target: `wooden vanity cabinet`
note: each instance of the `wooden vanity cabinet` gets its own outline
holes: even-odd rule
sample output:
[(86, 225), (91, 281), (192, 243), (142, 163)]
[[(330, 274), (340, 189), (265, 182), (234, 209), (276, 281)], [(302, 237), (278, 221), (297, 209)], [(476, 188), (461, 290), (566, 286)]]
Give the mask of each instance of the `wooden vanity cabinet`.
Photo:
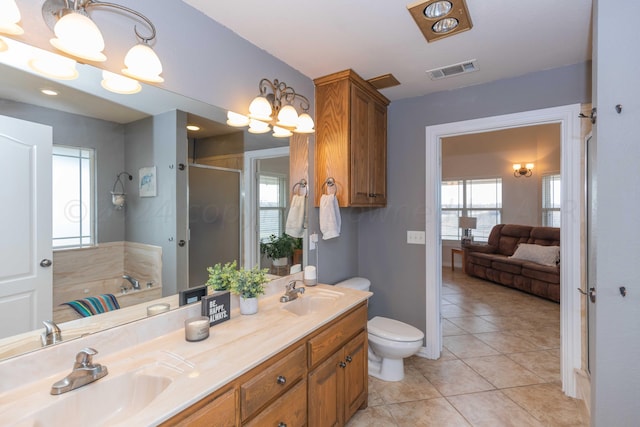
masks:
[(223, 389), (222, 392), (215, 392), (161, 424), (162, 427), (166, 426), (189, 427), (233, 427), (238, 425), (237, 396), (237, 387), (233, 386), (232, 387)]
[(316, 117), (315, 190), (315, 206), (319, 206), (320, 196), (328, 191), (323, 185), (328, 177), (334, 178), (337, 185), (337, 196), (340, 207), (382, 207), (386, 205), (387, 198), (386, 177), (387, 143), (387, 107), (390, 101), (351, 69), (315, 79)]

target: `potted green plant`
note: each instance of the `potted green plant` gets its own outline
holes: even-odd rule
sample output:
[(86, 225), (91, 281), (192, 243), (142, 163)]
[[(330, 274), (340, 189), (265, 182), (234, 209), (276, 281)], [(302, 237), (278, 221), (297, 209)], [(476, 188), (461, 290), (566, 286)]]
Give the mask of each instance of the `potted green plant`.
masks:
[(223, 265), (219, 262), (212, 267), (208, 267), (207, 269), (209, 277), (206, 283), (211, 293), (215, 291), (223, 291), (230, 290), (233, 283), (237, 280), (238, 274), (236, 259), (232, 262), (228, 262)]
[(265, 293), (264, 284), (269, 281), (266, 275), (268, 269), (259, 269), (257, 266), (250, 270), (240, 269), (237, 273), (236, 279), (231, 285), (231, 292), (239, 296), (240, 304), (240, 310), (241, 314), (255, 314), (258, 309), (258, 304), (257, 297)]
[(274, 234), (270, 235), (268, 241), (260, 243), (260, 250), (262, 254), (264, 254), (271, 259), (274, 266), (280, 266), (287, 265), (289, 258), (293, 254), (297, 239), (284, 233), (279, 237)]

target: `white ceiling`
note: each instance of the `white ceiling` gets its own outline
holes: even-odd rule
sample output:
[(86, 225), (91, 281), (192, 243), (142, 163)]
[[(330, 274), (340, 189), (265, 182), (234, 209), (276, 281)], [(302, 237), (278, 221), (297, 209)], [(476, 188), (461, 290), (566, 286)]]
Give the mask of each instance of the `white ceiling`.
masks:
[[(297, 0), (237, 0), (224, 2), (205, 0), (183, 0), (244, 38), (278, 58), (312, 79), (350, 68), (366, 79), (392, 72), (402, 85), (380, 91), (390, 99), (395, 100), (478, 84), (583, 62), (591, 59), (591, 0), (466, 0), (473, 25), (472, 30), (428, 44), (407, 10), (407, 5), (416, 4), (411, 0), (323, 0), (319, 1)], [(476, 58), (479, 71), (435, 81), (430, 80), (425, 71)]]

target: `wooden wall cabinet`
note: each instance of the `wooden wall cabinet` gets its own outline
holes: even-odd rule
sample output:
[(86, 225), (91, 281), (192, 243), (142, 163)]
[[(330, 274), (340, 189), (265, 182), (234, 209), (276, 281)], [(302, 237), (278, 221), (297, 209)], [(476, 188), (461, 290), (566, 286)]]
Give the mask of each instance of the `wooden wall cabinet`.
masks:
[(367, 406), (368, 383), (367, 338), (366, 332), (367, 304), (363, 303), (328, 325), (304, 338), (222, 388), (161, 424), (163, 426), (209, 426), (222, 427), (245, 426), (285, 426), (289, 427), (318, 426), (344, 426), (357, 410)]
[(319, 206), (320, 196), (328, 190), (323, 185), (328, 177), (332, 177), (336, 180), (338, 202), (341, 207), (382, 207), (386, 205), (387, 197), (386, 174), (387, 146), (387, 107), (390, 101), (351, 69), (315, 79), (316, 146), (315, 157), (315, 206)]

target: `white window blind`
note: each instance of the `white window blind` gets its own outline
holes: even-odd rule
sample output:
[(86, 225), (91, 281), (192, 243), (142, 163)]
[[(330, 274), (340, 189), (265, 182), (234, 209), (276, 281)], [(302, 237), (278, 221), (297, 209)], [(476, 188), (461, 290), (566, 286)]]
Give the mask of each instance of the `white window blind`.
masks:
[(91, 246), (95, 244), (95, 195), (94, 160), (95, 154), (93, 149), (54, 145), (52, 152), (52, 214), (53, 248), (63, 248)]
[(542, 176), (542, 225), (552, 227), (560, 227), (561, 190), (561, 183), (560, 174), (551, 174)]
[(259, 240), (262, 241), (269, 238), (272, 234), (279, 236), (284, 232), (285, 220), (285, 213), (287, 206), (287, 177), (278, 175), (261, 173), (259, 176), (259, 213), (260, 217), (259, 226)]

